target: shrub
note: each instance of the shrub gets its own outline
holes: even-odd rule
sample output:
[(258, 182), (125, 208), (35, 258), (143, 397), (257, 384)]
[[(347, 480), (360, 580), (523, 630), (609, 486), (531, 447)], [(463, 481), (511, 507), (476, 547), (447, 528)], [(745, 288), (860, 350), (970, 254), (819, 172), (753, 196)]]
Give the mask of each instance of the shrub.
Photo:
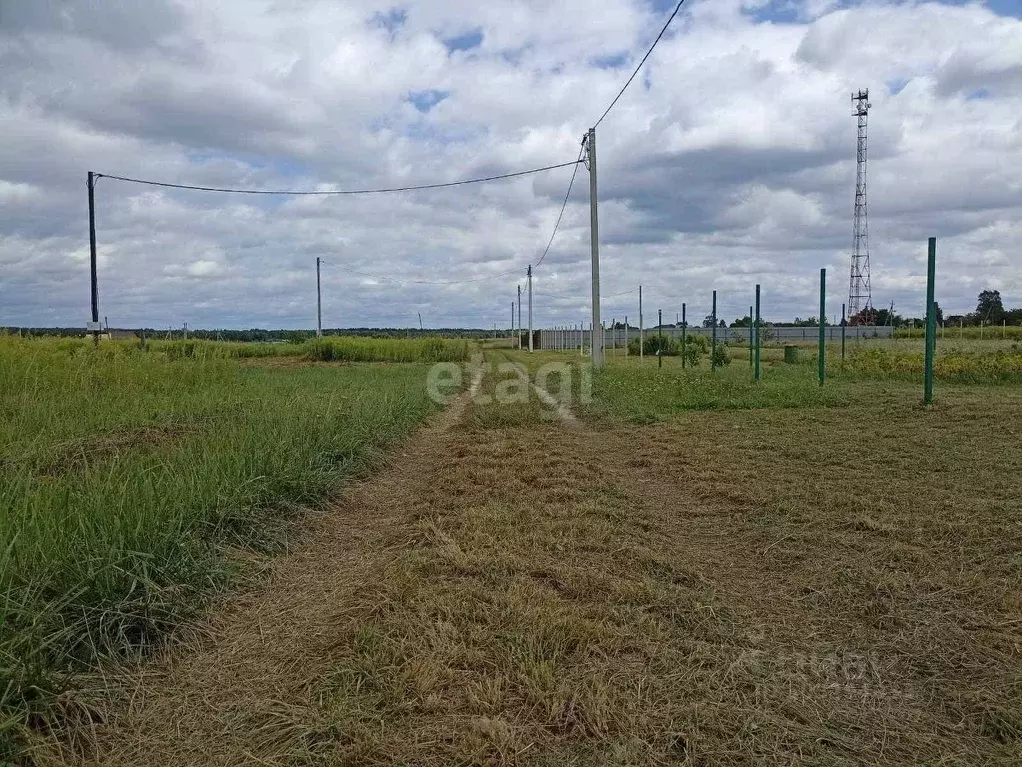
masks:
[[(680, 338), (666, 336), (658, 337), (655, 333), (647, 336), (643, 339), (643, 355), (656, 356), (662, 340), (663, 356), (680, 356), (682, 351)], [(710, 343), (707, 339), (699, 335), (685, 336), (685, 360), (688, 365), (697, 366), (701, 357), (709, 352)], [(634, 338), (629, 341), (628, 348), (629, 355), (639, 356), (639, 338)]]
[[(680, 353), (680, 344), (679, 340), (666, 336), (658, 336), (655, 334), (649, 334), (644, 337), (643, 342), (643, 355), (656, 356), (659, 350), (665, 356), (678, 356)], [(639, 338), (630, 339), (628, 346), (628, 351), (630, 355), (639, 356)]]
[(699, 354), (705, 354), (709, 352), (710, 348), (710, 341), (706, 336), (700, 335), (688, 335), (686, 338), (686, 345), (690, 345), (697, 349)]
[[(686, 342), (684, 352), (684, 359), (687, 365), (694, 367), (698, 366), (700, 356), (705, 353), (704, 345), (697, 343), (693, 343), (692, 339), (686, 338)], [(705, 339), (696, 339), (700, 341)]]
[(729, 365), (731, 362), (731, 356), (726, 346), (722, 344), (718, 344), (712, 354), (712, 363), (718, 367), (723, 367)]

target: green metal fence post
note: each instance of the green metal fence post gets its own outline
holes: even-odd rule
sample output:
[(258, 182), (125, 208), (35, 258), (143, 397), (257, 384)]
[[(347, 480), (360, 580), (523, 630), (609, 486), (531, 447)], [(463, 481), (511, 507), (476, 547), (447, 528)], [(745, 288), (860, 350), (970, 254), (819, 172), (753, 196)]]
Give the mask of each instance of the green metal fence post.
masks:
[(753, 327), (754, 323), (753, 316), (753, 307), (750, 305), (749, 320), (750, 318), (749, 333), (749, 362), (751, 368), (754, 364), (753, 339)]
[(933, 391), (933, 370), (935, 347), (935, 313), (934, 309), (935, 279), (936, 238), (931, 236), (928, 241), (927, 293), (926, 304), (926, 337), (924, 371), (924, 404), (928, 405), (932, 403)]
[(662, 308), (658, 312), (658, 368), (662, 368), (663, 354), (662, 324)]
[(711, 335), (712, 339), (711, 350), (711, 370), (716, 370), (716, 364), (717, 332), (717, 292), (715, 289), (712, 294), (712, 310), (711, 314), (712, 326), (712, 331)]
[(754, 375), (754, 380), (758, 382), (760, 379), (760, 347), (761, 343), (760, 332), (761, 319), (760, 318), (760, 285), (757, 283), (755, 291), (755, 317), (754, 324), (755, 328), (754, 332), (755, 346)]
[(683, 370), (686, 366), (686, 330), (687, 326), (686, 309), (686, 305), (683, 301), (682, 307), (681, 320), (682, 324), (681, 335), (681, 360)]
[(847, 323), (846, 318), (846, 304), (842, 303), (841, 337), (841, 353), (842, 367), (843, 369), (845, 358), (846, 334), (846, 327)]
[(824, 385), (825, 379), (825, 347), (826, 343), (825, 334), (826, 269), (821, 267), (820, 274), (820, 299), (819, 332), (818, 372), (820, 386)]

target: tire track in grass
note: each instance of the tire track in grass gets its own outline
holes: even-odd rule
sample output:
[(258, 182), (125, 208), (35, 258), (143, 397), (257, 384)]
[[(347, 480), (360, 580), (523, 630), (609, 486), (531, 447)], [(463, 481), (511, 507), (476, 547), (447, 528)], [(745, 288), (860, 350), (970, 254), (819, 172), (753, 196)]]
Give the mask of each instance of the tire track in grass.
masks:
[(553, 409), (557, 416), (565, 427), (573, 429), (581, 429), (581, 423), (571, 411), (567, 403), (559, 399), (533, 381), (530, 381), (531, 387), (542, 402)]
[(302, 547), (267, 564), (267, 577), (246, 593), (236, 593), (210, 612), (200, 624), (183, 631), (175, 644), (144, 664), (108, 670), (92, 684), (68, 696), (66, 707), (84, 712), (72, 725), (34, 748), (38, 765), (94, 764), (115, 765), (191, 765), (280, 764), (306, 759), (326, 729), (317, 690), (334, 665), (347, 610), (370, 583), (378, 582), (388, 562), (407, 546), (409, 518), (426, 511), (421, 501), (436, 470), (457, 449), (453, 442), (464, 437), (455, 429), (482, 380), (484, 367), (475, 365), (470, 386), (414, 434), (394, 448), (389, 465), (367, 479), (351, 483), (327, 512), (313, 521), (310, 535)]

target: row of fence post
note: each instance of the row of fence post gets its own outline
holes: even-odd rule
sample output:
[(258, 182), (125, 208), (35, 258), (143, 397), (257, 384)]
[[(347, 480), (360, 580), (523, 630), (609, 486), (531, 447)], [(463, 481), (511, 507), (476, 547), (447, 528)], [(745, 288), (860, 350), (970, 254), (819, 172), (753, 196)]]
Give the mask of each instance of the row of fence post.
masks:
[[(936, 344), (935, 283), (936, 237), (930, 237), (928, 243), (924, 374), (924, 404), (931, 405), (933, 397), (933, 373)], [(761, 285), (755, 284), (755, 304), (750, 306), (749, 347), (749, 364), (753, 372), (753, 381), (761, 381)], [(826, 383), (826, 268), (820, 268), (817, 375), (820, 387)], [(573, 332), (578, 334), (578, 346), (580, 354), (585, 355), (585, 323), (573, 327), (563, 326), (554, 330), (554, 349), (574, 348)], [(717, 291), (713, 289), (711, 315), (711, 370), (716, 370), (718, 362)], [(681, 368), (686, 368), (687, 318), (687, 304), (682, 302), (681, 317)], [(590, 322), (589, 335), (589, 351), (591, 355), (594, 343), (604, 347), (605, 327), (594, 328)], [(842, 303), (841, 320), (841, 361), (844, 366), (846, 354), (847, 305)], [(662, 308), (658, 312), (658, 349), (663, 350), (662, 319)], [(612, 348), (616, 348), (617, 324), (615, 318), (612, 322), (611, 335)], [(642, 316), (640, 312), (639, 356), (643, 357)], [(624, 350), (628, 355), (628, 321), (625, 317)], [(658, 368), (663, 366), (662, 353), (658, 353)]]

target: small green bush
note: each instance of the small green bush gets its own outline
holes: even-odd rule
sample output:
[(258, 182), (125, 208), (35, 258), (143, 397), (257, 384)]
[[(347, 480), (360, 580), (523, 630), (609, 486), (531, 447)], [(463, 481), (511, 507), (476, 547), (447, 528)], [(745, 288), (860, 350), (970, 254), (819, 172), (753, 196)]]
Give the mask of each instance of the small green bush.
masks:
[(711, 359), (713, 364), (717, 367), (723, 367), (729, 365), (731, 362), (731, 356), (726, 346), (722, 344), (718, 344), (712, 354)]
[(700, 335), (688, 335), (686, 338), (686, 345), (690, 345), (697, 349), (700, 354), (707, 354), (710, 350), (710, 341), (706, 336)]
[[(693, 343), (691, 339), (686, 338), (686, 342), (684, 352), (684, 359), (687, 365), (694, 367), (698, 366), (700, 357), (706, 352), (701, 343)], [(703, 339), (697, 338), (696, 340), (702, 341)]]
[[(682, 351), (680, 338), (650, 334), (643, 339), (643, 355), (656, 356), (662, 342), (663, 356), (680, 356)], [(698, 366), (700, 357), (709, 352), (710, 344), (706, 338), (698, 335), (686, 336), (685, 343), (685, 358), (687, 365)], [(639, 338), (632, 338), (628, 345), (628, 354), (634, 356), (639, 356)]]

